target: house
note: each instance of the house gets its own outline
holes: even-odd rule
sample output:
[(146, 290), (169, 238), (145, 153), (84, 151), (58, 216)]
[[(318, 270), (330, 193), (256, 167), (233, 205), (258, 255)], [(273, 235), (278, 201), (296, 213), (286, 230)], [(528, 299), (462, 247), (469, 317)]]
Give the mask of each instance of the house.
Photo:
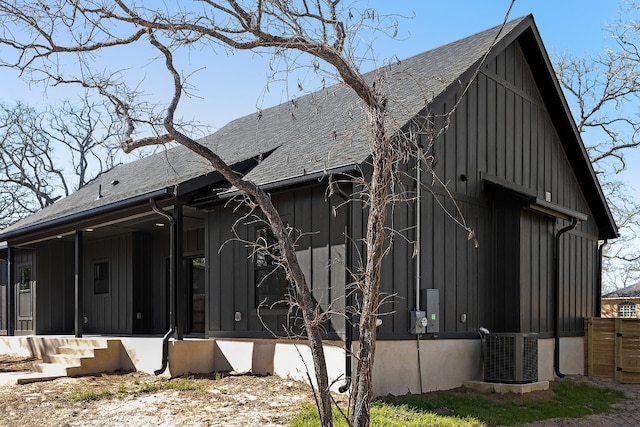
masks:
[(614, 318), (640, 318), (640, 312), (638, 304), (640, 304), (640, 284), (635, 284), (608, 293), (603, 295), (601, 301), (601, 317)]
[[(617, 229), (531, 15), (508, 22), (499, 34), (499, 26), (379, 69), (390, 98), (389, 125), (414, 134), (425, 147), (428, 133), (449, 125), (428, 154), (446, 189), (412, 159), (402, 166), (407, 176), (401, 180), (406, 191), (416, 193), (416, 178), (421, 180), (419, 197), (394, 206), (388, 224), (398, 231), (383, 266), (382, 292), (395, 296), (381, 310), (374, 376), (375, 394), (399, 394), (457, 387), (467, 380), (482, 378), (481, 326), (493, 333), (537, 333), (538, 378), (583, 373), (583, 318), (599, 315), (601, 240), (617, 237)], [(276, 269), (242, 241), (269, 240), (269, 233), (235, 197), (233, 189), (200, 158), (180, 146), (114, 169), (79, 191), (1, 231), (0, 239), (5, 267), (0, 327), (6, 335), (4, 348), (15, 348), (28, 337), (71, 335), (113, 335), (121, 338), (127, 366), (152, 372), (161, 364), (162, 335), (170, 331), (168, 363), (171, 374), (228, 369), (306, 377), (299, 357), (308, 355), (303, 342), (286, 338), (289, 330), (298, 331), (296, 321), (278, 301), (284, 291)], [(325, 326), (329, 372), (339, 386), (350, 362), (342, 345), (353, 330), (344, 314), (349, 271), (357, 269), (366, 219), (366, 205), (357, 197), (347, 204), (338, 193), (327, 195), (327, 179), (367, 174), (367, 134), (357, 97), (340, 84), (236, 120), (202, 140), (242, 174), (269, 190), (286, 222), (301, 231), (297, 253), (317, 301), (335, 313)], [(458, 222), (462, 216), (473, 228), (480, 247), (472, 245)], [(349, 195), (357, 194), (357, 184), (346, 182), (340, 188)], [(175, 325), (168, 319), (175, 303)], [(171, 298), (172, 282), (178, 290)]]

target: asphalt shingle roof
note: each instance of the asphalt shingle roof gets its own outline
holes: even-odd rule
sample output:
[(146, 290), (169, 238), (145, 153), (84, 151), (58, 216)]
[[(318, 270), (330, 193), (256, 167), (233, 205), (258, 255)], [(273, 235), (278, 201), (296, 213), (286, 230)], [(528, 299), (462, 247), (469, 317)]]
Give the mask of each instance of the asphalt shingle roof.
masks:
[[(232, 121), (216, 132), (199, 140), (231, 164), (274, 150), (270, 155), (247, 174), (247, 178), (259, 184), (266, 184), (364, 162), (369, 155), (366, 124), (358, 97), (342, 83)], [(506, 37), (524, 21), (533, 22), (532, 16), (528, 16), (509, 21), (496, 41), (499, 26), (401, 61), (390, 64), (366, 75), (372, 82), (376, 74), (384, 78), (383, 88), (389, 96), (388, 123), (389, 129), (396, 129), (415, 117), (430, 101), (452, 84), (458, 84), (458, 78), (481, 60), (494, 41), (498, 42)], [(3, 230), (0, 236), (10, 234), (71, 215), (168, 188), (212, 172), (206, 161), (183, 147), (176, 147), (115, 168), (73, 194)], [(115, 180), (119, 181), (118, 186), (110, 184)], [(100, 187), (102, 198), (97, 198)]]
[(613, 291), (602, 296), (602, 298), (631, 298), (640, 297), (640, 283), (634, 285), (628, 286), (624, 288)]

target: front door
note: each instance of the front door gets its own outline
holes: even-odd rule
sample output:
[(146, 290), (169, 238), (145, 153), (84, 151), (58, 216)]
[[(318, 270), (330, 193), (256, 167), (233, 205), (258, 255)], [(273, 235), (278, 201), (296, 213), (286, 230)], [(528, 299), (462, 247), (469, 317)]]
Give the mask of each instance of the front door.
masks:
[(202, 333), (205, 331), (205, 257), (195, 257), (188, 260), (188, 287), (190, 295), (189, 302), (189, 332)]
[(17, 283), (15, 285), (17, 302), (16, 307), (17, 311), (16, 314), (17, 316), (16, 331), (29, 332), (33, 332), (33, 294), (32, 290), (33, 280), (33, 273), (32, 264), (18, 264), (16, 278)]

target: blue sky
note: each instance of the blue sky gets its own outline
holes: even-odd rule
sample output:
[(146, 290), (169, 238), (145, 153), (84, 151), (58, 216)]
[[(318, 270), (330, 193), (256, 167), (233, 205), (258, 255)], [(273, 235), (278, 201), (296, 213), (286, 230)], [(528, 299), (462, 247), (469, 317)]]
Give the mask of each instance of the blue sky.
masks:
[[(233, 119), (286, 100), (297, 93), (287, 92), (282, 84), (271, 82), (266, 92), (268, 57), (245, 52), (229, 54), (220, 49), (214, 55), (209, 51), (196, 52), (183, 56), (184, 64), (197, 71), (190, 80), (194, 86), (194, 97), (184, 102), (180, 111), (187, 118), (209, 126), (209, 130), (215, 130)], [(510, 0), (452, 0), (448, 1), (416, 0), (370, 0), (369, 5), (383, 14), (399, 14), (399, 32), (396, 40), (380, 37), (373, 42), (378, 65), (395, 56), (401, 59), (500, 24), (510, 4)], [(606, 46), (604, 27), (617, 16), (618, 6), (615, 0), (516, 0), (509, 18), (513, 18), (532, 13), (550, 55), (566, 50), (579, 54), (594, 54)], [(164, 99), (169, 82), (158, 61), (153, 61), (153, 54), (148, 51), (138, 51), (133, 54), (129, 51), (105, 55), (103, 61), (111, 61), (124, 57), (129, 62), (138, 59), (137, 65), (122, 65), (131, 67), (128, 71), (137, 75), (147, 86), (150, 101)], [(49, 88), (45, 94), (40, 86), (29, 86), (19, 81), (15, 73), (3, 71), (0, 77), (3, 81), (2, 102), (21, 100), (36, 106), (55, 103), (60, 98), (72, 97), (73, 91), (68, 88)]]

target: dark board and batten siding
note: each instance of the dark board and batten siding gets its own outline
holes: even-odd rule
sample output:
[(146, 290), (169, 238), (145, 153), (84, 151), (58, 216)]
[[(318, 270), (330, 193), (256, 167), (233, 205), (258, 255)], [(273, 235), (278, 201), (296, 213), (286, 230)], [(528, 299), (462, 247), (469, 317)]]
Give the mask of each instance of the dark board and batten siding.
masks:
[[(586, 199), (573, 172), (531, 72), (518, 44), (514, 43), (488, 62), (459, 104), (462, 89), (448, 91), (431, 105), (434, 129), (439, 130), (444, 124), (444, 118), (457, 103), (457, 110), (451, 115), (448, 131), (435, 142), (436, 171), (451, 193), (468, 225), (474, 229), (480, 247), (476, 249), (465, 238), (465, 232), (450, 216), (460, 220), (456, 207), (440, 185), (431, 186), (431, 175), (423, 174), (422, 240), (421, 287), (440, 289), (440, 328), (443, 333), (472, 333), (483, 325), (495, 331), (552, 332), (554, 319), (553, 257), (555, 233), (569, 222), (530, 210), (523, 198), (508, 191), (492, 192), (481, 179), (485, 174), (505, 180), (544, 200), (547, 192), (551, 194), (552, 203), (588, 215), (588, 220), (580, 223), (576, 230), (565, 235), (560, 255), (561, 279), (562, 333), (573, 334), (582, 332), (582, 318), (593, 315), (594, 292), (597, 287), (597, 229)], [(384, 267), (383, 291), (399, 296), (391, 307), (382, 310), (393, 312), (391, 325), (380, 327), (381, 336), (406, 333), (409, 329), (409, 312), (415, 305), (415, 267), (413, 262), (396, 262), (411, 253), (411, 244), (396, 239)], [(411, 229), (415, 225), (413, 205), (394, 206), (393, 218), (396, 224)]]
[[(256, 308), (256, 288), (252, 252), (242, 240), (255, 241), (255, 229), (264, 226), (249, 217), (243, 219), (247, 208), (233, 209), (228, 205), (214, 208), (208, 213), (207, 222), (208, 231), (206, 253), (209, 265), (208, 272), (209, 292), (207, 296), (209, 311), (207, 333), (211, 336), (272, 336), (270, 331), (280, 334), (284, 333), (283, 325), (300, 325), (287, 316), (286, 310), (271, 310), (261, 309), (259, 317)], [(296, 243), (298, 258), (314, 296), (324, 309), (332, 308), (340, 312), (344, 307), (345, 259), (345, 229), (346, 207), (334, 208), (343, 202), (335, 195), (328, 202), (325, 198), (325, 183), (271, 196), (285, 222), (302, 232)], [(327, 327), (327, 336), (331, 337), (344, 331), (344, 320), (342, 316), (334, 316)], [(241, 319), (236, 321), (235, 312), (241, 312)]]
[(37, 314), (37, 334), (58, 333), (66, 333), (70, 334), (74, 332), (75, 294), (75, 286), (74, 277), (75, 273), (74, 254), (74, 243), (56, 240), (39, 243), (36, 247), (38, 284), (37, 289)]
[(6, 260), (0, 258), (0, 335), (6, 334), (8, 326), (7, 323), (7, 312), (8, 308), (7, 301), (7, 290), (8, 274), (7, 267), (8, 269), (8, 264)]
[[(133, 330), (133, 315), (132, 311), (133, 287), (132, 235), (122, 235), (116, 237), (85, 241), (84, 268), (85, 289), (84, 294), (84, 314), (88, 321), (85, 325), (85, 332), (90, 333), (132, 334)], [(107, 293), (96, 294), (94, 282), (94, 264), (102, 262), (107, 262), (109, 266), (109, 288)]]

